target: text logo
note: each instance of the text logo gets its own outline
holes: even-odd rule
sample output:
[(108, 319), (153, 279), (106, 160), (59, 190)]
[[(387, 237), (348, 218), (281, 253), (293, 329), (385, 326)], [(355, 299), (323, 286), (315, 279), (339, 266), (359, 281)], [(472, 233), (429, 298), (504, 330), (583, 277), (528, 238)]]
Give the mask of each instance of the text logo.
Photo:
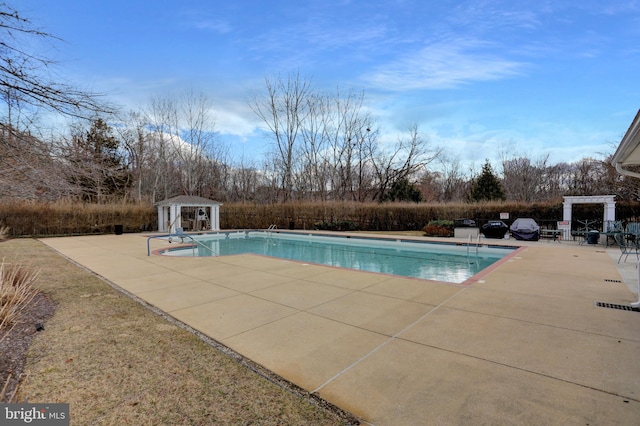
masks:
[(5, 425), (26, 425), (49, 426), (69, 426), (69, 404), (47, 404), (21, 403), (19, 404), (0, 404), (0, 424)]

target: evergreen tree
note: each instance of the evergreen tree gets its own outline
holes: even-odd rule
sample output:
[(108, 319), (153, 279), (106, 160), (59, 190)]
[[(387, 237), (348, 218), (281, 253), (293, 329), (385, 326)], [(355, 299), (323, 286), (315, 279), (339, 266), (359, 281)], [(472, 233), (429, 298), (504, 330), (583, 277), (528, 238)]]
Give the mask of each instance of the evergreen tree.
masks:
[(488, 159), (487, 159), (482, 167), (482, 171), (478, 177), (474, 181), (472, 185), (469, 201), (474, 202), (483, 201), (502, 200), (506, 199), (505, 195), (499, 180), (496, 175), (495, 175)]
[(67, 148), (67, 160), (71, 166), (69, 172), (69, 180), (80, 188), (83, 197), (86, 201), (99, 202), (107, 201), (112, 196), (122, 197), (130, 183), (131, 177), (124, 159), (120, 152), (120, 142), (113, 136), (111, 127), (100, 117), (91, 122), (91, 128), (82, 134), (78, 134), (73, 137), (71, 146)]
[(418, 203), (418, 202), (422, 201), (422, 195), (419, 189), (414, 185), (410, 183), (408, 179), (404, 178), (395, 181), (392, 185), (390, 189), (381, 199), (381, 201), (410, 201)]

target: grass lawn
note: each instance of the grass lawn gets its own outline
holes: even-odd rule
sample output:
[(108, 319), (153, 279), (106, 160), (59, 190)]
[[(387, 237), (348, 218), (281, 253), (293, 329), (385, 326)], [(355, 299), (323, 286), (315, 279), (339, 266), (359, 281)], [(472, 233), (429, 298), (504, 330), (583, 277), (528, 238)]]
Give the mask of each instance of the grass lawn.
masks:
[(52, 403), (57, 402), (70, 403), (71, 424), (156, 425), (206, 424), (315, 425), (346, 424), (348, 420), (312, 401), (256, 373), (231, 356), (220, 351), (174, 323), (160, 316), (113, 288), (93, 274), (66, 260), (35, 239), (15, 239), (0, 243), (0, 256), (7, 262), (19, 263), (41, 271), (36, 286), (55, 303), (55, 313), (45, 324), (45, 330), (36, 333), (29, 349), (23, 372), (29, 375), (21, 383), (19, 397), (21, 401)]

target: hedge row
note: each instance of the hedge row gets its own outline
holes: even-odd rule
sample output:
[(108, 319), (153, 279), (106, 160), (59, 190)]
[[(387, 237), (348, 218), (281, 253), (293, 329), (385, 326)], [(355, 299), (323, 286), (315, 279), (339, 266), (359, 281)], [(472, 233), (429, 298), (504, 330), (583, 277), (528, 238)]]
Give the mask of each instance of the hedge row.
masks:
[[(500, 219), (502, 213), (508, 213), (507, 225), (519, 217), (532, 217), (542, 226), (555, 227), (557, 222), (563, 219), (563, 206), (561, 201), (540, 203), (512, 203), (502, 202), (434, 204), (399, 203), (368, 203), (297, 203), (274, 205), (240, 204), (223, 205), (220, 213), (221, 227), (231, 229), (267, 228), (275, 224), (278, 228), (387, 231), (422, 230), (430, 221), (439, 220), (474, 219), (479, 226), (490, 220)], [(580, 227), (578, 220), (602, 221), (605, 207), (601, 204), (573, 205), (573, 219), (575, 227)], [(618, 219), (629, 221), (640, 217), (640, 202), (618, 203), (616, 207)]]
[(137, 232), (157, 229), (157, 212), (153, 206), (146, 204), (114, 204), (56, 203), (11, 202), (0, 204), (0, 225), (9, 227), (8, 235), (13, 237), (22, 236), (46, 236), (114, 233), (116, 225), (121, 225), (124, 232)]
[[(556, 222), (562, 220), (563, 208), (562, 201), (542, 203), (458, 203), (454, 204), (376, 203), (297, 203), (264, 205), (240, 203), (222, 205), (220, 212), (220, 224), (222, 229), (263, 229), (275, 224), (279, 229), (308, 229), (388, 231), (421, 230), (431, 221), (438, 220), (474, 219), (479, 226), (489, 220), (499, 219), (502, 213), (509, 213), (508, 224), (519, 217), (531, 217), (544, 226), (555, 227)], [(157, 229), (157, 210), (150, 204), (100, 204), (11, 202), (0, 204), (0, 226), (9, 226), (9, 236), (37, 236), (74, 235), (98, 233), (113, 233), (116, 225), (121, 225), (124, 232), (152, 231)], [(573, 223), (578, 228), (580, 220), (603, 221), (603, 204), (573, 205)], [(625, 221), (638, 221), (640, 217), (640, 202), (619, 202), (616, 206), (617, 219)]]

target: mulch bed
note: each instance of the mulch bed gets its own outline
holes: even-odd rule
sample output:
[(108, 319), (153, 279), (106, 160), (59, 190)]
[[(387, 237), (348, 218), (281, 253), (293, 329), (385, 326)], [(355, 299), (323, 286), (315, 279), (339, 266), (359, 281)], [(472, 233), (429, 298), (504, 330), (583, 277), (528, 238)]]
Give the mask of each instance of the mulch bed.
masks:
[(0, 392), (6, 386), (5, 390), (0, 396), (0, 402), (16, 402), (10, 400), (20, 382), (29, 347), (35, 335), (46, 326), (46, 322), (53, 314), (56, 308), (53, 302), (46, 294), (38, 293), (30, 303), (22, 312), (14, 327), (8, 331), (0, 332)]

